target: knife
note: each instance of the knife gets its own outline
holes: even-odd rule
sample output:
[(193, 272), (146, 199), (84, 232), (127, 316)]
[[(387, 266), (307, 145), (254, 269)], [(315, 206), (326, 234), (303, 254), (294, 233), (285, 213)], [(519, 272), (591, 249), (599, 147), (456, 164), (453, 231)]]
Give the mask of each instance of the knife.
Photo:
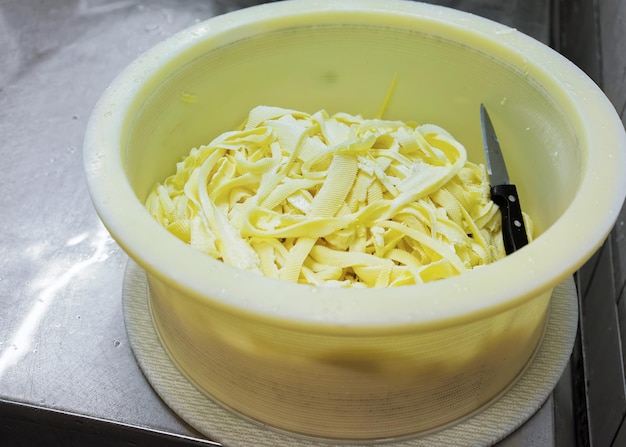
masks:
[(487, 169), (491, 184), (490, 191), (492, 201), (499, 206), (502, 216), (502, 233), (505, 250), (507, 255), (512, 253), (528, 244), (527, 236), (516, 186), (510, 183), (502, 152), (493, 125), (483, 104), (481, 104), (480, 110), (484, 148), (487, 164)]

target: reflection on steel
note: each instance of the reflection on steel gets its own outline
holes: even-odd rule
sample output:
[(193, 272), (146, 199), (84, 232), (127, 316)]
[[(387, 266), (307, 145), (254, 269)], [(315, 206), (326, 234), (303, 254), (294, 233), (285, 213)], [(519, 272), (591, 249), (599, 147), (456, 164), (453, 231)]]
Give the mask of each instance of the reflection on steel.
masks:
[[(0, 355), (0, 380), (7, 369), (19, 362), (32, 348), (35, 333), (40, 329), (41, 322), (59, 294), (67, 285), (95, 263), (105, 261), (108, 257), (107, 253), (108, 245), (114, 241), (102, 225), (94, 235), (91, 245), (95, 250), (92, 256), (83, 261), (76, 262), (63, 272), (59, 272), (57, 264), (46, 266), (47, 270), (43, 271), (29, 287), (36, 291), (36, 298), (24, 318)], [(66, 245), (71, 246), (78, 244), (88, 237), (88, 233), (82, 233), (69, 239)], [(36, 259), (40, 257), (40, 248), (35, 248), (32, 252)]]

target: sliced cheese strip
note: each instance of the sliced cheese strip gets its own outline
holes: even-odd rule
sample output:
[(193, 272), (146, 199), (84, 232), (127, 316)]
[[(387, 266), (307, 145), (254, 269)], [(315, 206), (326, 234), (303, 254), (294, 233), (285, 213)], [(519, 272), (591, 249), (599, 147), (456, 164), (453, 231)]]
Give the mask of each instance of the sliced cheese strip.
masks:
[[(313, 114), (277, 107), (259, 106), (252, 110), (240, 129), (224, 133), (205, 146), (194, 148), (186, 158), (177, 164), (175, 173), (153, 189), (144, 204), (154, 218), (178, 238), (213, 257), (236, 267), (288, 281), (340, 287), (389, 287), (439, 280), (494, 261), (505, 255), (502, 245), (499, 209), (489, 198), (489, 187), (484, 166), (468, 162), (464, 147), (445, 130), (433, 124), (418, 125), (384, 119), (366, 119), (342, 112), (331, 116), (323, 110)], [(532, 222), (525, 214), (525, 222), (531, 240)]]

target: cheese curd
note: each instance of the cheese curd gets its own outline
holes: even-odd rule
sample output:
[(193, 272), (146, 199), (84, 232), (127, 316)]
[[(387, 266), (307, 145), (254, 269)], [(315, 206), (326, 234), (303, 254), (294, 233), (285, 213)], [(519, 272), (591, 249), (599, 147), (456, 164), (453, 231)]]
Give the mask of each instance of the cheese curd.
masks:
[[(205, 146), (195, 148), (176, 167), (176, 173), (154, 188), (146, 200), (146, 207), (158, 222), (183, 241), (217, 259), (242, 269), (289, 281), (319, 285), (378, 287), (408, 285), (446, 278), (504, 257), (499, 209), (490, 199), (489, 184), (484, 166), (468, 162), (464, 147), (441, 127), (379, 119), (367, 119), (345, 113), (330, 115), (323, 110), (312, 114), (276, 107), (260, 106), (253, 109), (239, 130), (224, 133)], [(530, 241), (532, 222), (525, 216)]]

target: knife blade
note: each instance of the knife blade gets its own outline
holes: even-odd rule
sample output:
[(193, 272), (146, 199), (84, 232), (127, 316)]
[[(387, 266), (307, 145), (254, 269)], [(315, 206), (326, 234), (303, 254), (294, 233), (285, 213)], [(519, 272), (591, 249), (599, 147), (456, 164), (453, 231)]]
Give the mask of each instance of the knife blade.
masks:
[(500, 207), (502, 218), (502, 233), (505, 250), (507, 255), (512, 253), (528, 244), (527, 235), (516, 185), (510, 183), (503, 155), (494, 127), (485, 107), (481, 104), (480, 112), (482, 129), (482, 134), (488, 174), (490, 179), (490, 185), (491, 200)]

